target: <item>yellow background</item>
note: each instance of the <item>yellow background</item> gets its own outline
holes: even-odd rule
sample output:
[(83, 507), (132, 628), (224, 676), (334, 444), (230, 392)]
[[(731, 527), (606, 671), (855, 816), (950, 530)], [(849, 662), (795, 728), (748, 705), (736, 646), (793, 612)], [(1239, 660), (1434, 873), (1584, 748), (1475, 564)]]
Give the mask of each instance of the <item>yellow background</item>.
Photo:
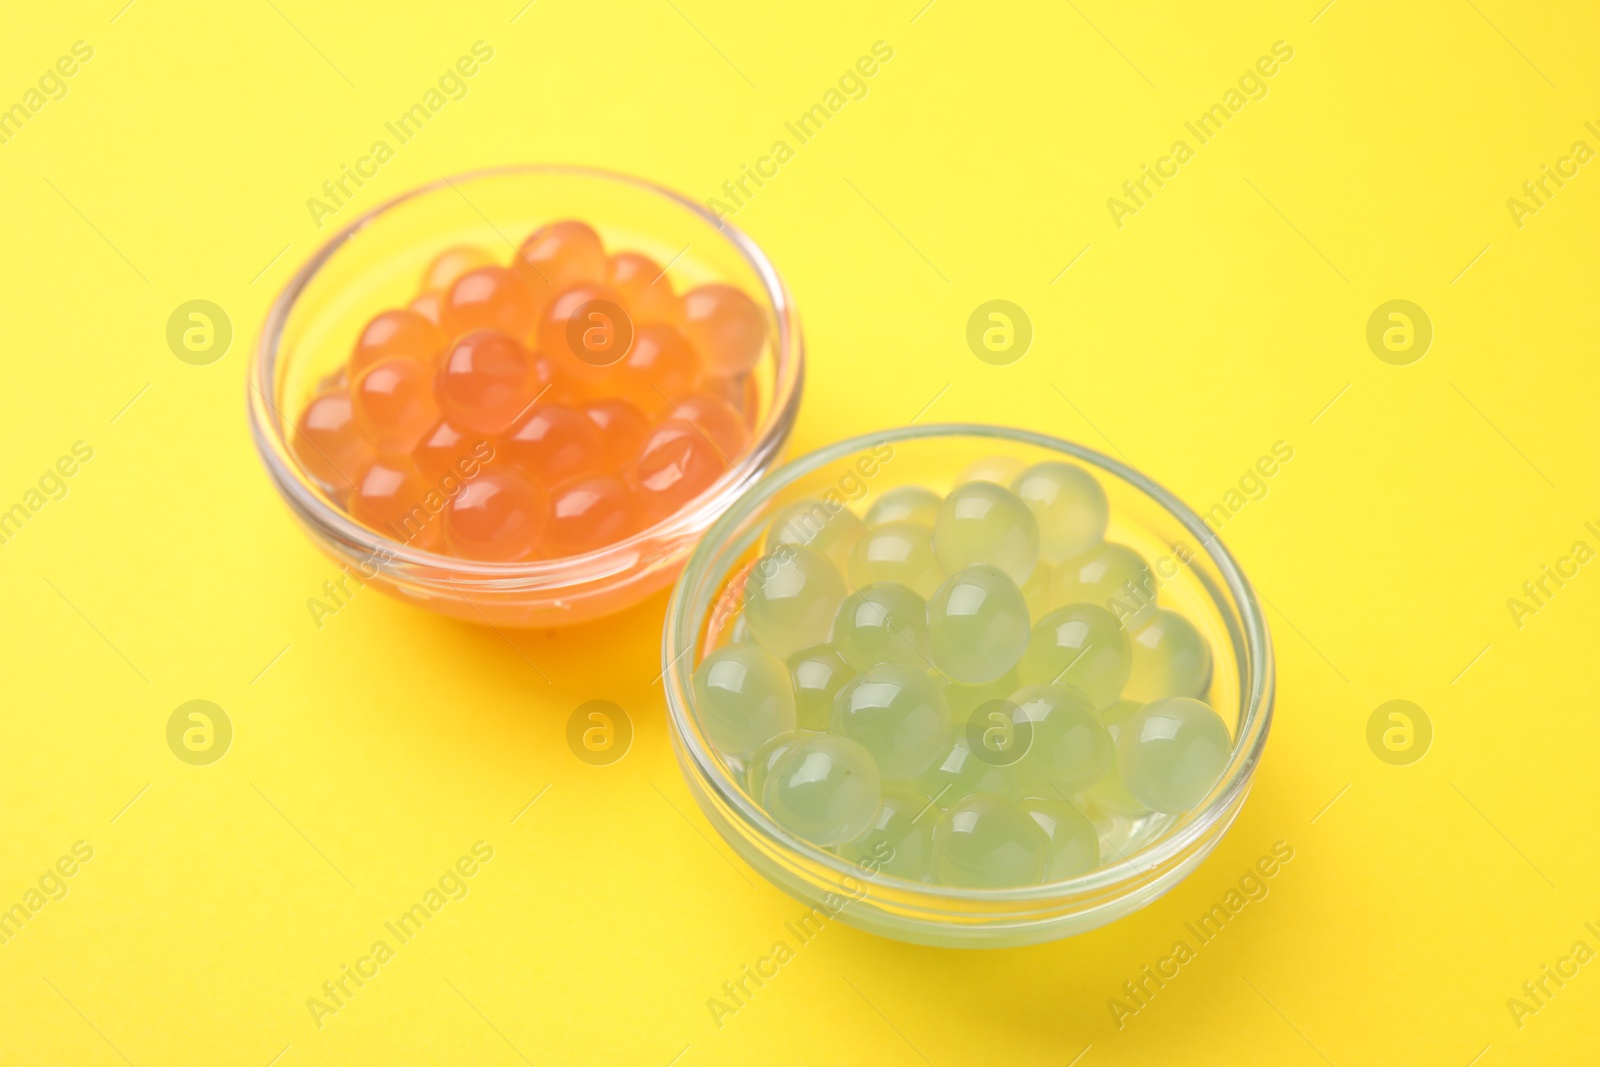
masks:
[[(1595, 636), (1600, 625), (1600, 565), (1589, 564), (1519, 630), (1505, 602), (1600, 520), (1594, 449), (1600, 164), (1590, 163), (1519, 230), (1504, 203), (1600, 121), (1593, 9), (1489, 0), (1208, 4), (735, 4), (704, 0), (434, 4), (98, 0), (6, 12), (0, 100), (15, 101), (78, 39), (95, 55), (0, 153), (1, 292), (0, 502), (9, 507), (78, 439), (95, 457), (0, 552), (5, 629), (0, 906), (16, 901), (79, 839), (95, 856), (0, 954), (0, 1062), (36, 1064), (675, 1063), (1257, 1063), (1592, 1063), (1600, 1033), (1600, 963), (1591, 962), (1519, 1029), (1505, 1003), (1600, 921)], [(260, 470), (245, 427), (243, 367), (270, 299), (321, 238), (304, 203), (480, 38), (495, 57), (355, 201), (359, 209), (435, 176), (502, 161), (575, 161), (637, 172), (706, 199), (881, 39), (895, 56), (736, 218), (774, 258), (802, 308), (811, 364), (793, 452), (916, 417), (1016, 422), (1117, 452), (1204, 509), (1280, 439), (1296, 454), (1223, 534), (1268, 601), (1279, 664), (1278, 715), (1250, 803), (1217, 851), (1166, 899), (1110, 928), (1035, 949), (967, 953), (899, 945), (832, 924), (719, 1030), (705, 1001), (768, 949), (802, 908), (734, 861), (695, 809), (670, 755), (656, 675), (663, 596), (613, 622), (513, 639), (420, 613), (366, 590), (318, 630), (305, 605), (335, 569), (299, 534)], [(452, 904), (319, 1030), (304, 1003), (480, 839), (496, 853)], [(1280, 839), (1296, 851), (1270, 887), (1120, 1030), (1106, 1005)], [(1281, 39), (1295, 58), (1119, 230), (1105, 202)], [(1020, 303), (1037, 329), (1032, 352), (1009, 368), (981, 364), (963, 342), (967, 315), (992, 297)], [(627, 708), (638, 737), (613, 767), (580, 764), (563, 741), (567, 715), (593, 697)], [(179, 763), (163, 738), (172, 709), (197, 697), (223, 706), (237, 731), (226, 758), (206, 768)], [(168, 314), (195, 297), (220, 303), (236, 328), (227, 357), (204, 368), (179, 362), (163, 340)], [(1367, 716), (1393, 697), (1417, 701), (1436, 728), (1431, 752), (1411, 767), (1386, 766), (1366, 746)], [(1405, 368), (1379, 362), (1363, 339), (1372, 309), (1395, 297), (1419, 303), (1437, 331), (1426, 358)]]

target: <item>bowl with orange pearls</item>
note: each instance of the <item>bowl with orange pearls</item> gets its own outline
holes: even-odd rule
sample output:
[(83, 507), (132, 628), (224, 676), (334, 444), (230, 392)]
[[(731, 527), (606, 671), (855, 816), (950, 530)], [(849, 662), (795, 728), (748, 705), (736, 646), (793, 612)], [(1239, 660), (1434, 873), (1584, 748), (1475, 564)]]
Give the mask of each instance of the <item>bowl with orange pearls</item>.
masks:
[(383, 204), (335, 235), (300, 268), (271, 308), (249, 369), (248, 412), (254, 439), (272, 482), (310, 537), (358, 580), (439, 612), (496, 626), (550, 627), (584, 622), (628, 608), (671, 583), (699, 537), (725, 508), (778, 461), (792, 427), (803, 381), (803, 342), (789, 294), (769, 260), (748, 237), (683, 195), (626, 175), (575, 167), (521, 165), (442, 179)]

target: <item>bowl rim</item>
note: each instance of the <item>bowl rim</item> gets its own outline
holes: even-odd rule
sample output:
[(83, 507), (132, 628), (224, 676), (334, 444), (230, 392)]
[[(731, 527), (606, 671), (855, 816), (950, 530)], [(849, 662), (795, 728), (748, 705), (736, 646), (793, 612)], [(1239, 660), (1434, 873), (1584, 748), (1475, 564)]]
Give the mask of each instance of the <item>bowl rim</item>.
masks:
[[(1049, 434), (992, 424), (953, 422), (893, 428), (854, 436), (792, 459), (761, 478), (705, 533), (673, 587), (663, 631), (662, 657), (669, 721), (679, 750), (732, 813), (769, 842), (827, 869), (837, 879), (851, 878), (939, 900), (1005, 904), (1052, 901), (1078, 893), (1091, 894), (1110, 889), (1185, 856), (1220, 825), (1223, 832), (1232, 823), (1260, 761), (1273, 716), (1275, 668), (1270, 633), (1251, 584), (1218, 535), (1205, 526), (1198, 514), (1170, 491), (1132, 467), (1094, 449)], [(1020, 442), (1054, 451), (1114, 475), (1147, 495), (1197, 537), (1221, 576), (1240, 622), (1249, 668), (1240, 691), (1244, 702), (1227, 768), (1202, 803), (1175, 829), (1116, 861), (1068, 879), (1025, 886), (987, 889), (938, 885), (867, 871), (797, 837), (777, 825), (734, 783), (690, 726), (691, 669), (685, 666), (686, 652), (698, 648), (704, 617), (688, 619), (690, 590), (703, 579), (730, 534), (762, 504), (799, 479), (843, 457), (881, 444), (961, 436)]]
[[(732, 503), (780, 453), (796, 421), (805, 374), (804, 341), (793, 299), (772, 261), (746, 233), (686, 195), (647, 179), (603, 168), (562, 163), (515, 163), (480, 168), (438, 177), (379, 203), (330, 236), (294, 273), (272, 302), (246, 368), (247, 412), (255, 447), (273, 482), (304, 521), (386, 567), (397, 563), (435, 570), (492, 590), (526, 592), (584, 585), (612, 577), (660, 554), (660, 543), (691, 536), (706, 525), (706, 516), (718, 514)], [(767, 417), (753, 433), (750, 448), (701, 494), (658, 522), (619, 541), (587, 552), (545, 560), (507, 562), (472, 560), (417, 548), (364, 527), (327, 499), (295, 457), (287, 442), (294, 424), (272, 400), (284, 333), (291, 313), (322, 267), (341, 249), (393, 209), (426, 195), (451, 189), (476, 210), (458, 186), (482, 180), (533, 175), (549, 175), (595, 179), (630, 186), (672, 202), (715, 228), (737, 251), (760, 279), (762, 294), (775, 319), (773, 389)]]

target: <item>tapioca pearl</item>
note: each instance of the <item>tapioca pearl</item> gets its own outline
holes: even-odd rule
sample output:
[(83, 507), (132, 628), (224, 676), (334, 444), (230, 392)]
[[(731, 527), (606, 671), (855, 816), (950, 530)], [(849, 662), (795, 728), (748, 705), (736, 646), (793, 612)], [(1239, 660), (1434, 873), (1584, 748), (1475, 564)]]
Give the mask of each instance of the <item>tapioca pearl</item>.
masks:
[(1094, 476), (1080, 467), (1063, 462), (1047, 461), (1026, 468), (1011, 482), (1011, 488), (1033, 512), (1039, 526), (1041, 555), (1050, 560), (1066, 560), (1082, 554), (1103, 541), (1109, 519), (1109, 507), (1104, 490)]
[(528, 477), (547, 487), (578, 477), (600, 473), (604, 467), (604, 445), (598, 427), (585, 415), (565, 404), (537, 403), (530, 408), (525, 416), (502, 440), (501, 449), (506, 460), (524, 471)]
[(973, 888), (1000, 888), (1038, 884), (1043, 881), (1051, 855), (1050, 840), (1041, 827), (1017, 804), (997, 796), (979, 794), (968, 797), (940, 815), (933, 832), (934, 876), (940, 884)]
[(423, 273), (420, 287), (423, 292), (445, 292), (462, 275), (474, 269), (495, 264), (495, 258), (481, 247), (469, 245), (456, 245), (444, 249), (430, 263)]
[(765, 786), (773, 766), (781, 756), (797, 743), (814, 734), (797, 730), (779, 734), (768, 740), (756, 749), (745, 762), (743, 778), (748, 795), (759, 804), (763, 802)]
[(1003, 571), (993, 565), (981, 564), (965, 568), (946, 580), (929, 600), (928, 615), (930, 642), (934, 664), (954, 681), (968, 685), (979, 685), (996, 680), (1018, 664), (1029, 644), (1029, 619), (1026, 604), (1015, 582)]
[(808, 498), (796, 501), (783, 507), (773, 516), (765, 542), (766, 550), (772, 551), (782, 544), (804, 545), (824, 554), (843, 572), (848, 569), (850, 552), (864, 530), (861, 520), (848, 508), (841, 505), (836, 509), (826, 501)]
[(1104, 542), (1062, 563), (1057, 567), (1052, 587), (1052, 597), (1058, 604), (1091, 603), (1106, 608), (1123, 625), (1132, 630), (1144, 626), (1154, 614), (1157, 604), (1157, 589), (1152, 571), (1143, 558), (1127, 546), (1113, 542)]
[(607, 467), (619, 470), (629, 465), (636, 458), (650, 428), (649, 422), (640, 410), (625, 401), (613, 399), (600, 399), (582, 405), (578, 408), (601, 431)]
[(958, 486), (942, 501), (933, 529), (933, 544), (939, 563), (948, 574), (976, 564), (988, 564), (1002, 569), (1019, 585), (1028, 579), (1038, 559), (1039, 537), (1037, 522), (1029, 508), (1011, 490), (991, 482), (979, 480)]
[(391, 357), (367, 367), (353, 382), (350, 395), (355, 423), (363, 435), (380, 454), (395, 455), (408, 454), (425, 433), (438, 421), (440, 414), (433, 390), (433, 367), (405, 357)]
[(358, 475), (376, 457), (373, 448), (356, 426), (348, 390), (341, 387), (320, 394), (311, 401), (300, 414), (291, 443), (293, 453), (302, 466), (317, 480), (335, 491), (345, 492), (352, 488)]
[(349, 498), (349, 509), (352, 518), (385, 537), (418, 549), (431, 550), (439, 545), (442, 525), (437, 513), (443, 506), (444, 498), (406, 457), (382, 457), (369, 464), (357, 479), (356, 485)]
[(862, 746), (846, 738), (815, 734), (796, 743), (774, 762), (762, 791), (765, 810), (780, 826), (804, 840), (823, 847), (837, 846), (858, 837), (870, 826), (881, 805), (881, 784), (879, 771), (870, 754)]
[(852, 592), (841, 605), (833, 624), (832, 643), (851, 667), (862, 672), (880, 663), (893, 662), (924, 669), (931, 664), (926, 602), (913, 591), (895, 583), (876, 583)]
[(1096, 783), (1106, 772), (1113, 762), (1113, 742), (1098, 713), (1079, 692), (1062, 685), (1040, 685), (1021, 688), (1008, 699), (1018, 708), (1018, 717), (1029, 722), (1029, 747), (1017, 765), (1018, 775), (1031, 795), (1064, 799)]
[(446, 545), (463, 558), (501, 562), (527, 559), (535, 555), (548, 520), (549, 508), (548, 494), (543, 488), (512, 469), (482, 473), (465, 483), (458, 493), (449, 498), (444, 510), (443, 531)]
[(355, 376), (373, 364), (392, 357), (403, 357), (431, 364), (443, 346), (443, 341), (434, 323), (414, 309), (386, 309), (367, 323), (354, 345), (348, 365), (351, 374)]
[(728, 468), (726, 461), (700, 430), (684, 420), (674, 418), (665, 420), (651, 430), (629, 472), (630, 481), (637, 489), (646, 515), (654, 522), (666, 517), (682, 508), (712, 486)]
[[(1083, 793), (1084, 799), (1099, 809), (1112, 814), (1130, 818), (1137, 818), (1150, 814), (1150, 809), (1128, 791), (1114, 762), (1102, 778)], [(1100, 714), (1115, 749), (1124, 723), (1144, 705), (1140, 701), (1122, 700)]]
[(932, 832), (941, 810), (921, 793), (904, 785), (891, 785), (883, 787), (880, 808), (865, 832), (838, 847), (837, 853), (842, 859), (868, 870), (912, 881), (920, 881), (927, 878), (932, 858)]
[(1187, 618), (1171, 610), (1158, 609), (1149, 622), (1131, 634), (1131, 673), (1124, 691), (1128, 697), (1142, 702), (1168, 697), (1200, 697), (1209, 684), (1212, 668), (1212, 658), (1209, 645)]
[(575, 286), (600, 283), (605, 278), (607, 263), (602, 240), (591, 226), (579, 220), (562, 220), (539, 227), (523, 241), (512, 264), (512, 270), (540, 307), (548, 305), (558, 294)]
[(529, 293), (505, 268), (491, 265), (470, 270), (458, 277), (446, 292), (440, 304), (440, 322), (442, 335), (452, 339), (473, 329), (496, 329), (520, 339), (528, 336), (535, 323), (536, 307)]
[(634, 321), (639, 324), (660, 323), (671, 325), (681, 325), (682, 314), (680, 302), (662, 268), (654, 259), (641, 253), (629, 251), (615, 254), (608, 259), (604, 283), (620, 294)]
[(533, 365), (533, 358), (515, 338), (498, 330), (483, 329), (472, 331), (456, 339), (440, 359), (435, 381), (435, 394), (441, 411), (446, 418), (466, 430), (487, 435), (504, 433), (527, 409), (539, 390)]
[(630, 490), (620, 479), (610, 476), (584, 477), (558, 485), (550, 493), (550, 517), (544, 533), (544, 554), (552, 558), (598, 550), (636, 532), (639, 526), (638, 507)]
[(441, 419), (422, 438), (412, 452), (412, 460), (423, 474), (436, 481), (447, 476), (459, 478), (474, 476), (483, 463), (491, 461), (494, 454), (493, 444), (485, 435), (465, 433), (445, 419)]
[(845, 583), (835, 567), (822, 555), (802, 546), (785, 545), (759, 560), (746, 579), (744, 613), (756, 641), (780, 656), (786, 657), (802, 649), (828, 640), (833, 620), (846, 594)]
[(874, 527), (893, 522), (907, 522), (933, 529), (943, 498), (925, 487), (914, 485), (905, 485), (885, 490), (868, 509), (865, 516), (865, 526)]
[[(796, 704), (797, 720), (800, 729), (818, 732), (827, 731), (831, 719), (834, 699), (841, 688), (858, 673), (843, 658), (831, 644), (821, 644), (804, 648), (788, 657), (787, 662), (792, 678)], [(733, 628), (731, 641), (750, 640), (747, 622), (741, 612)]]
[(689, 290), (681, 299), (685, 335), (700, 353), (709, 372), (718, 375), (731, 375), (749, 372), (757, 363), (766, 342), (768, 326), (766, 313), (742, 290), (725, 284), (711, 284)]
[(915, 780), (916, 787), (933, 799), (942, 810), (953, 807), (968, 797), (979, 794), (999, 796), (1012, 801), (1019, 801), (1024, 795), (1023, 787), (1014, 767), (985, 761), (972, 751), (964, 730), (958, 730), (952, 742), (931, 768)]
[(1050, 845), (1045, 877), (1047, 881), (1059, 881), (1089, 872), (1100, 865), (1099, 834), (1091, 820), (1070, 801), (1055, 799), (1029, 798), (1022, 801), (1021, 808), (1040, 828), (1049, 840)]
[(957, 486), (979, 481), (989, 482), (1001, 486), (1009, 486), (1015, 478), (1025, 468), (1022, 461), (1011, 457), (999, 456), (990, 456), (975, 461), (962, 471), (955, 481)]
[(896, 582), (925, 597), (931, 597), (945, 579), (934, 554), (930, 529), (909, 522), (892, 522), (866, 529), (851, 547), (846, 572), (852, 584), (858, 587), (878, 582)]
[(616, 372), (611, 387), (619, 397), (648, 413), (657, 414), (667, 411), (687, 417), (673, 408), (671, 401), (693, 391), (700, 384), (702, 373), (699, 357), (685, 339), (672, 326), (663, 324), (637, 325), (632, 346)]
[(631, 320), (623, 321), (619, 295), (604, 286), (583, 284), (559, 292), (542, 311), (537, 326), (537, 348), (554, 360), (562, 373), (596, 394), (611, 395), (619, 378), (621, 365), (634, 341), (635, 327)]
[(708, 655), (695, 670), (692, 681), (697, 716), (710, 741), (725, 755), (746, 759), (770, 739), (795, 730), (795, 706), (787, 669), (781, 659), (759, 645), (744, 643), (721, 647)]
[(1048, 613), (1033, 626), (1025, 653), (1019, 665), (1019, 674), (1024, 685), (1066, 685), (1082, 693), (1096, 709), (1107, 708), (1117, 701), (1129, 676), (1131, 665), (1131, 652), (1127, 632), (1107, 610), (1094, 604), (1071, 604)]
[(911, 780), (929, 771), (947, 750), (955, 729), (942, 690), (924, 671), (907, 665), (887, 663), (872, 667), (847, 682), (835, 697), (829, 730), (833, 735), (850, 738), (868, 748), (887, 780)]
[(721, 399), (701, 392), (691, 392), (673, 398), (662, 414), (688, 421), (704, 434), (731, 467), (742, 455), (749, 436), (748, 429), (739, 413)]
[(1131, 795), (1150, 809), (1168, 814), (1184, 814), (1199, 804), (1219, 780), (1231, 756), (1232, 739), (1221, 717), (1208, 705), (1196, 699), (1179, 697), (1160, 700), (1145, 705), (1124, 722), (1116, 744), (1116, 764), (1123, 782)]

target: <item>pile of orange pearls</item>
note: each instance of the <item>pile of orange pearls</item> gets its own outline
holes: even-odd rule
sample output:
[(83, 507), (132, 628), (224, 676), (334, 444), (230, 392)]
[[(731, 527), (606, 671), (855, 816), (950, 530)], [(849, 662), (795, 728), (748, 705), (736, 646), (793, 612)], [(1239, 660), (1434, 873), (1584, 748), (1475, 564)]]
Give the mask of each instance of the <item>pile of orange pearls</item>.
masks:
[(727, 284), (706, 284), (677, 295), (658, 262), (634, 250), (608, 254), (596, 230), (582, 221), (563, 220), (540, 227), (522, 243), (508, 268), (477, 247), (453, 246), (435, 257), (408, 307), (382, 310), (361, 329), (345, 366), (329, 377), (299, 415), (291, 447), (301, 464), (355, 520), (387, 538), (426, 550), (487, 562), (551, 559), (600, 549), (668, 517), (712, 485), (748, 447), (757, 405), (753, 371), (767, 343), (768, 316), (744, 290)]

